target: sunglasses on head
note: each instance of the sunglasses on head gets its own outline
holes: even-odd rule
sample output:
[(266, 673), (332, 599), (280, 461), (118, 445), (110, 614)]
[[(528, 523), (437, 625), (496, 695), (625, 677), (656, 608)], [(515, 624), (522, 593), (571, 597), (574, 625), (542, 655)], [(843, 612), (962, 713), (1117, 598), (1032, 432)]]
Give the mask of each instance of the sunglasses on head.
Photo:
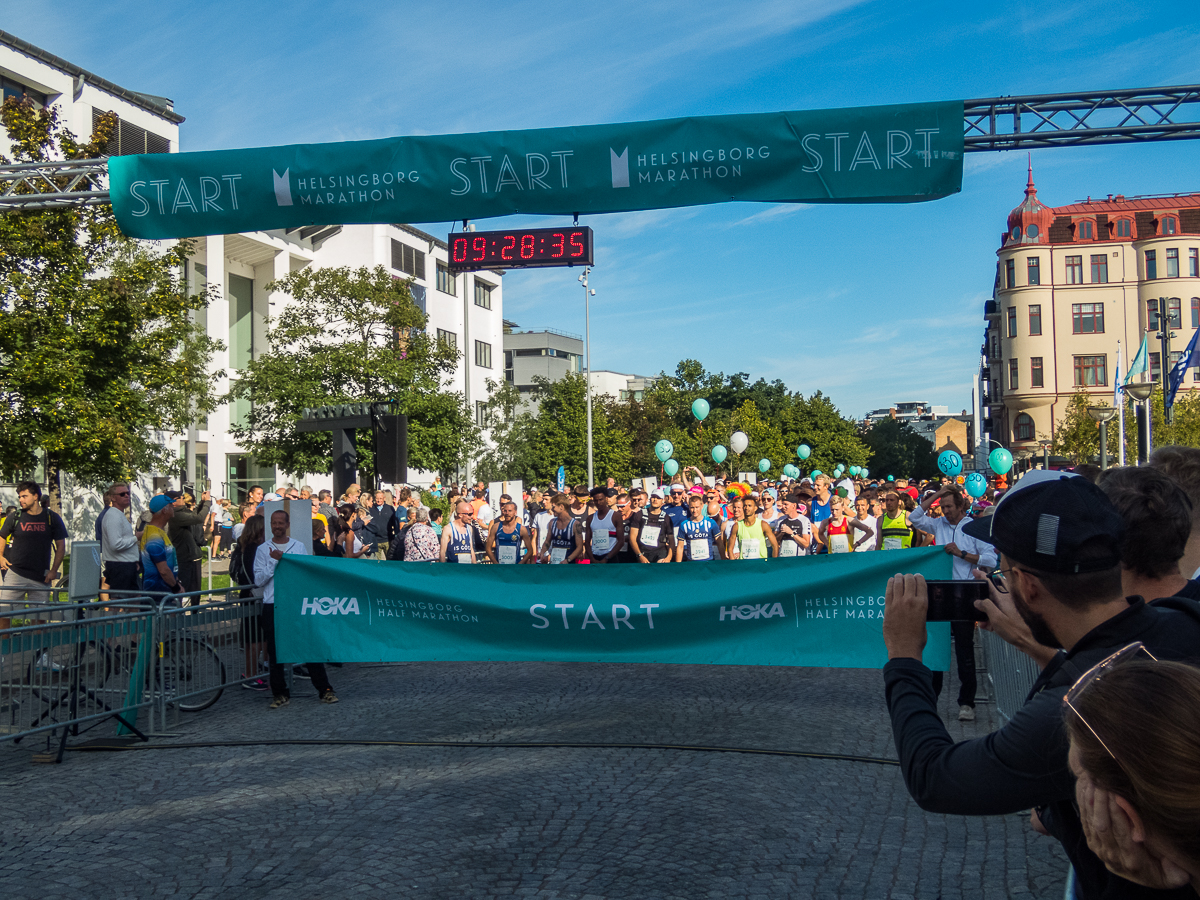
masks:
[(1104, 675), (1118, 665), (1134, 659), (1141, 658), (1157, 661), (1156, 657), (1147, 650), (1142, 642), (1138, 641), (1127, 645), (1098, 663), (1083, 674), (1063, 697), (1063, 704), (1074, 713), (1097, 740), (1113, 760), (1119, 765), (1124, 766), (1101, 737), (1078, 710), (1075, 704), (1085, 691), (1102, 679)]

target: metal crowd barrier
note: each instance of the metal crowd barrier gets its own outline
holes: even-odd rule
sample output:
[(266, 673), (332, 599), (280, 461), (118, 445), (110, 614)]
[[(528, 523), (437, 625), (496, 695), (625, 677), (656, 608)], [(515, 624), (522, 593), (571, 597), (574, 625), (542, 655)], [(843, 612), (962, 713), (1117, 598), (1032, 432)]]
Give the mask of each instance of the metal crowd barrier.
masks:
[(0, 595), (0, 618), (10, 618), (10, 627), (0, 630), (0, 741), (16, 741), (41, 733), (59, 733), (59, 748), (53, 759), (60, 761), (68, 734), (75, 736), (97, 729), (97, 737), (160, 734), (177, 725), (181, 714), (206, 709), (217, 701), (225, 688), (265, 676), (260, 661), (266, 658), (261, 623), (261, 601), (258, 597), (239, 598), (241, 587), (183, 594), (122, 593), (108, 590), (94, 601), (17, 603)]
[(979, 637), (987, 680), (999, 715), (1007, 722), (1023, 705), (1028, 694), (1041, 670), (1033, 660), (992, 632), (980, 629), (976, 632)]

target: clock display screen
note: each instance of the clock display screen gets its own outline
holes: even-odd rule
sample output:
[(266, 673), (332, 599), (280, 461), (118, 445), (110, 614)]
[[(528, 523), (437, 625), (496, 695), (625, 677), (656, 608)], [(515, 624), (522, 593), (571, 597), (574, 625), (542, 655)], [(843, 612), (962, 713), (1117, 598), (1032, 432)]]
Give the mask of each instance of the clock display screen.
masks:
[(480, 232), (460, 232), (449, 235), (447, 242), (449, 249), (449, 269), (457, 271), (535, 267), (593, 265), (593, 233), (590, 227), (572, 226), (570, 227)]

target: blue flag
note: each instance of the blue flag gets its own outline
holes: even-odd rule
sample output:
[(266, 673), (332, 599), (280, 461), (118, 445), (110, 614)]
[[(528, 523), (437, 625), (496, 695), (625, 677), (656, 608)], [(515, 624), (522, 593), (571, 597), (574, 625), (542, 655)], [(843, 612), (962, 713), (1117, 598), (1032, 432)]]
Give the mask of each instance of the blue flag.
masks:
[(1186, 349), (1181, 357), (1170, 370), (1168, 385), (1168, 405), (1173, 404), (1178, 390), (1185, 378), (1187, 369), (1192, 366), (1192, 361), (1196, 351), (1197, 343), (1197, 338), (1200, 334), (1200, 330), (1196, 330)]
[(557, 489), (561, 494), (565, 487), (565, 467), (560, 465), (557, 472)]

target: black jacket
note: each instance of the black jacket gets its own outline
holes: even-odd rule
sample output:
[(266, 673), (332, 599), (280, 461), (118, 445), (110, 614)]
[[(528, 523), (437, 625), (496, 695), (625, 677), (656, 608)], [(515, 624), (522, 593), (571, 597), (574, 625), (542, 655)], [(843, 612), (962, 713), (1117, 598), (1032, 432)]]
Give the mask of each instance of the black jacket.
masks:
[(203, 524), (211, 508), (211, 501), (205, 500), (195, 511), (184, 508), (176, 509), (168, 525), (168, 536), (175, 548), (178, 562), (191, 562), (201, 558), (201, 547), (203, 543)]
[(1173, 596), (1147, 604), (1140, 598), (1129, 598), (1129, 608), (1086, 634), (1069, 653), (1059, 653), (1039, 676), (1025, 703), (1007, 725), (985, 737), (954, 743), (938, 714), (931, 671), (915, 659), (890, 660), (884, 668), (886, 696), (905, 782), (916, 803), (926, 811), (960, 815), (1002, 815), (1048, 805), (1044, 823), (1062, 843), (1077, 873), (1083, 898), (1195, 898), (1190, 886), (1179, 891), (1155, 891), (1135, 885), (1110, 873), (1086, 845), (1075, 804), (1074, 778), (1067, 764), (1068, 742), (1062, 715), (1063, 695), (1082, 673), (1125, 645), (1140, 639), (1158, 659), (1200, 660), (1200, 602)]
[(391, 540), (395, 535), (400, 523), (395, 514), (395, 510), (389, 505), (385, 504), (381, 506), (371, 506), (366, 512), (371, 518), (370, 523), (364, 525), (359, 533), (360, 540), (367, 545), (389, 544)]

